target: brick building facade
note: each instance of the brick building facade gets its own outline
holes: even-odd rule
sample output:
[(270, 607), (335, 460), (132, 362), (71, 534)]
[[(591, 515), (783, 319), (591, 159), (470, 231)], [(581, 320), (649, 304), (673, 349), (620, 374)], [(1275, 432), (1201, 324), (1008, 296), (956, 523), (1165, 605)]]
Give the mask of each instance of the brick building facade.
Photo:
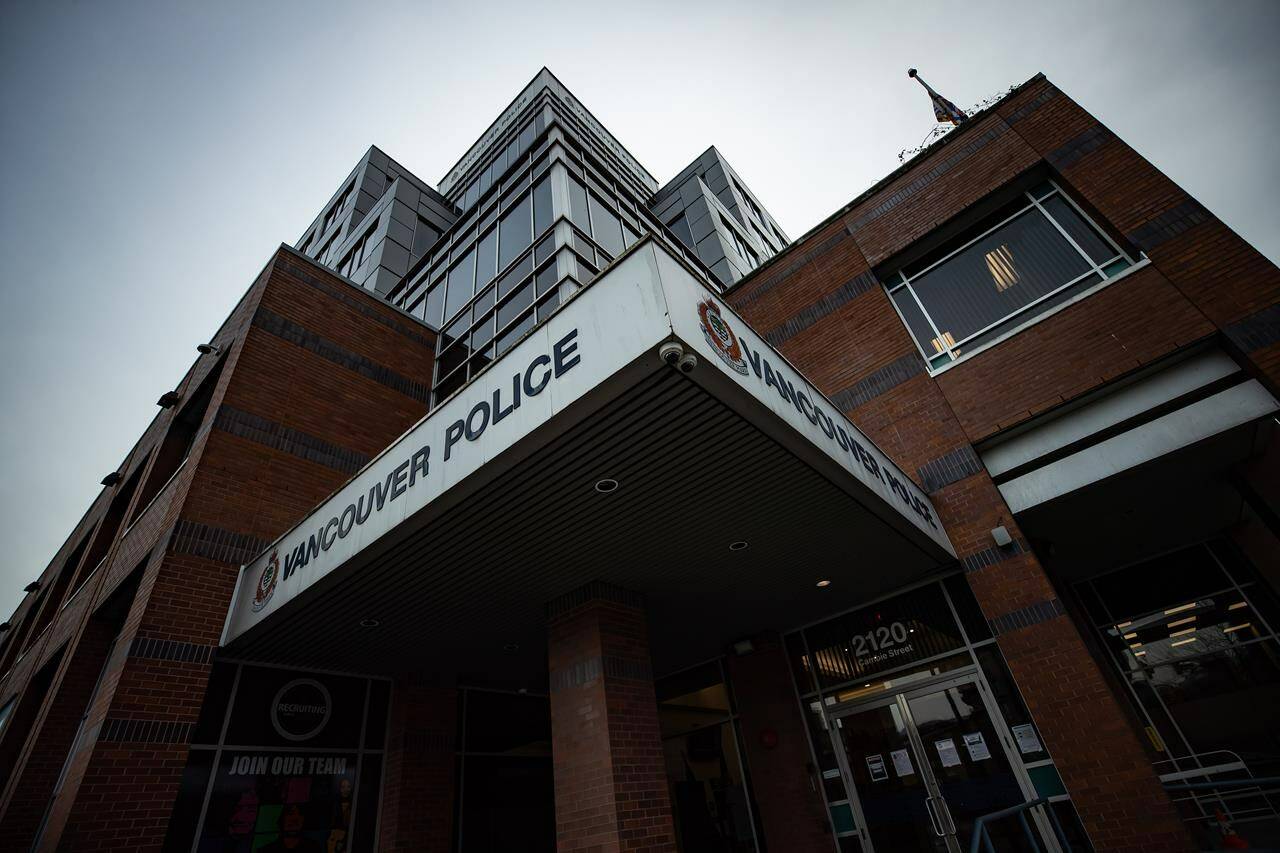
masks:
[[(1273, 807), (1239, 779), (1278, 775), (1280, 693), (1277, 396), (1280, 391), (1280, 271), (1041, 75), (968, 121), (728, 288), (667, 234), (633, 235), (621, 256), (591, 254), (572, 214), (573, 164), (591, 160), (551, 129), (530, 142), (531, 183), (550, 188), (560, 294), (515, 344), (430, 408), (440, 331), (395, 297), (417, 286), (363, 289), (289, 247), (277, 251), (9, 621), (0, 646), (0, 831), (16, 850), (248, 850), (252, 849), (822, 851), (967, 849), (977, 817), (1040, 798), (1030, 823), (1046, 845), (1105, 851), (1187, 850), (1219, 843), (1218, 812), (1260, 847), (1276, 830)], [(1016, 822), (993, 824), (998, 849), (1023, 849)], [(429, 250), (403, 280), (428, 281)]]

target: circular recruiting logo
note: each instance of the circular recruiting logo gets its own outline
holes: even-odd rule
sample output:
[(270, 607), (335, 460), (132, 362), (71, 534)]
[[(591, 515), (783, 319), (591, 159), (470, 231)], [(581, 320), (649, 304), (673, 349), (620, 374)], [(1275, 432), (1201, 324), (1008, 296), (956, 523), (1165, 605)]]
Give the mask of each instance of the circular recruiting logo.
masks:
[(287, 682), (275, 695), (271, 707), (271, 721), (277, 733), (287, 741), (305, 741), (317, 735), (328, 722), (331, 711), (331, 696), (325, 685), (313, 679), (303, 678)]
[(718, 306), (710, 298), (699, 303), (698, 310), (703, 333), (708, 343), (728, 366), (742, 375), (748, 375), (748, 365), (743, 357), (742, 348), (736, 336), (721, 314)]
[(273, 550), (272, 554), (262, 572), (256, 587), (252, 603), (252, 610), (256, 612), (261, 611), (268, 603), (273, 595), (279, 579), (280, 569), (278, 550)]

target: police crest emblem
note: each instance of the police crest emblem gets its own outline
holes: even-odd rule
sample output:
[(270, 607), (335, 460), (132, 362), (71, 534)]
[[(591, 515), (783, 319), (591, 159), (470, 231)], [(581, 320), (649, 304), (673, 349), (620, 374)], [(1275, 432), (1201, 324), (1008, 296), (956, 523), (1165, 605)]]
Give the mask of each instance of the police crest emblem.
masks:
[(698, 308), (702, 331), (708, 343), (717, 353), (723, 361), (735, 371), (743, 375), (748, 375), (748, 368), (741, 345), (733, 331), (721, 314), (719, 308), (712, 299), (706, 299), (699, 303)]
[(263, 570), (254, 593), (251, 609), (255, 612), (261, 611), (269, 602), (272, 597), (279, 578), (280, 568), (278, 550), (273, 550), (272, 554)]

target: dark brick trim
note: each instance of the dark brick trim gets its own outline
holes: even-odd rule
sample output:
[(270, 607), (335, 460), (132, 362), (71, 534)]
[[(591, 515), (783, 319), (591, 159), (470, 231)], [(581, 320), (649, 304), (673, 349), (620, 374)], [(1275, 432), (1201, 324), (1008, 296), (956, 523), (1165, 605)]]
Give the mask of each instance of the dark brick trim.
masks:
[(203, 664), (207, 664), (211, 662), (216, 646), (206, 645), (141, 636), (135, 636), (130, 646), (129, 657)]
[(191, 555), (236, 565), (244, 564), (262, 552), (268, 543), (249, 534), (237, 533), (179, 518), (171, 542), (171, 548), (174, 553)]
[(259, 416), (224, 404), (219, 409), (213, 423), (218, 429), (313, 462), (350, 474), (356, 473), (370, 460), (370, 456), (335, 444)]
[(773, 273), (753, 288), (746, 295), (739, 297), (735, 294), (730, 297), (730, 303), (739, 309), (751, 304), (788, 278), (802, 267), (814, 259), (826, 253), (850, 236), (848, 229), (842, 229), (822, 243), (798, 257), (785, 267)]
[(180, 744), (189, 743), (194, 729), (194, 723), (158, 720), (107, 718), (102, 725), (98, 740), (108, 742), (160, 743)]
[(844, 412), (850, 412), (867, 402), (916, 376), (926, 372), (923, 360), (914, 351), (909, 353), (883, 366), (857, 382), (833, 395), (830, 399)]
[(917, 470), (925, 492), (931, 493), (983, 470), (982, 463), (970, 445), (965, 445), (926, 463)]
[(1096, 124), (1048, 154), (1045, 159), (1057, 170), (1063, 171), (1076, 163), (1088, 154), (1096, 150), (1115, 138), (1107, 128), (1100, 124)]
[(1008, 547), (992, 547), (976, 553), (962, 559), (961, 564), (966, 574), (970, 573), (1000, 562), (1023, 553), (1024, 550), (1018, 541), (1014, 540)]
[(407, 321), (387, 316), (385, 313), (348, 292), (345, 288), (334, 285), (295, 263), (285, 260), (280, 265), (285, 272), (314, 287), (354, 310), (416, 342), (428, 347), (434, 348), (434, 342)]
[(860, 295), (869, 291), (878, 285), (876, 277), (868, 270), (858, 275), (830, 293), (792, 315), (779, 326), (771, 330), (764, 335), (767, 342), (776, 347)]
[(1003, 121), (997, 120), (988, 130), (967, 142), (927, 172), (899, 189), (876, 206), (864, 212), (848, 225), (851, 231), (856, 231), (875, 219), (903, 203), (992, 141), (1000, 137), (1010, 129)]
[(1046, 103), (1059, 94), (1059, 90), (1051, 84), (1046, 84), (1043, 90), (1036, 96), (1007, 116), (1004, 121), (1008, 124), (1012, 125), (1028, 117)]
[(989, 620), (989, 624), (994, 635), (998, 636), (1018, 629), (1045, 622), (1065, 614), (1065, 609), (1059, 599), (1054, 598), (1049, 600), (1034, 604)]
[(400, 745), (405, 752), (414, 755), (441, 754), (452, 754), (455, 750), (455, 737), (451, 734), (446, 732), (416, 731), (405, 731), (402, 737)]
[(605, 601), (639, 609), (644, 607), (644, 600), (642, 595), (602, 581), (593, 581), (553, 600), (547, 606), (548, 618), (554, 618), (565, 614), (580, 606), (596, 601)]
[(612, 656), (599, 656), (550, 672), (550, 690), (553, 692), (581, 686), (602, 677), (614, 680), (651, 681), (653, 677), (651, 668), (648, 662)]
[(251, 323), (266, 332), (310, 351), (329, 361), (359, 374), (421, 402), (427, 402), (429, 389), (426, 384), (414, 381), (395, 372), (388, 368), (345, 348), (266, 308), (260, 306)]
[(1148, 252), (1196, 225), (1208, 221), (1212, 216), (1205, 208), (1193, 199), (1187, 200), (1166, 210), (1146, 223), (1134, 229), (1125, 235), (1128, 241), (1143, 251)]
[(1247, 353), (1256, 351), (1280, 341), (1280, 303), (1267, 307), (1227, 326), (1223, 330), (1229, 340), (1242, 351)]

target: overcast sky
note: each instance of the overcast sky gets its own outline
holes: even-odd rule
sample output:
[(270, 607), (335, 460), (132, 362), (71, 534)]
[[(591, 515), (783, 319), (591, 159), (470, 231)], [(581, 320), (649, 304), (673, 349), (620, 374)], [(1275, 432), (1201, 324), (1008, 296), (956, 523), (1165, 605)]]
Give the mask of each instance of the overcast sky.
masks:
[(550, 68), (660, 181), (667, 179), (714, 143), (794, 238), (897, 166), (899, 150), (919, 145), (933, 124), (928, 98), (904, 73), (913, 64), (940, 91), (965, 108), (1041, 71), (1274, 260), (1280, 258), (1280, 162), (1275, 154), (1280, 94), (1280, 2), (933, 3), (586, 3), (245, 3), (11, 2), (0, 35), (0, 157), (4, 190), (0, 198), (0, 466), (0, 619), (12, 611), (101, 487), (156, 412), (156, 397), (173, 387), (279, 243), (295, 241), (371, 143), (434, 184), (544, 63)]

